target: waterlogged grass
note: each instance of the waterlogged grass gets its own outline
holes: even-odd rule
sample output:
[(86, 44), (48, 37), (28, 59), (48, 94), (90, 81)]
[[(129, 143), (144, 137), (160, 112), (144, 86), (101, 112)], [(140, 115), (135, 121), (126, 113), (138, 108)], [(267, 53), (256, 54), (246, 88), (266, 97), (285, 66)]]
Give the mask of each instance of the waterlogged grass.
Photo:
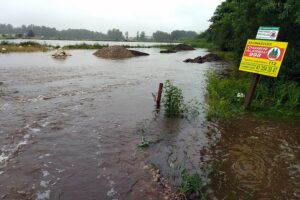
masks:
[(159, 45), (155, 45), (151, 47), (156, 48), (157, 48), (169, 50), (173, 49), (178, 45), (176, 44), (161, 44)]
[[(201, 103), (195, 99), (193, 99), (187, 102), (185, 102), (181, 89), (173, 84), (170, 80), (166, 80), (164, 84), (164, 91), (162, 100), (164, 107), (164, 113), (166, 117), (171, 118), (181, 117), (188, 118), (194, 118), (198, 116), (199, 114), (199, 110), (201, 106)], [(154, 94), (154, 99), (156, 99), (155, 95)]]
[(140, 148), (145, 148), (150, 147), (148, 146), (152, 143), (151, 142), (147, 140), (143, 137), (142, 136), (141, 143), (137, 146)]
[(184, 111), (184, 98), (182, 92), (183, 91), (176, 86), (171, 83), (171, 81), (167, 80), (164, 85), (164, 93), (163, 100), (165, 115), (168, 117), (179, 117), (183, 115)]
[(179, 186), (179, 191), (185, 195), (189, 200), (189, 197), (193, 196), (197, 198), (198, 199), (206, 199), (207, 195), (207, 187), (203, 180), (202, 179), (199, 174), (196, 173), (192, 174), (189, 173), (185, 170), (184, 169), (181, 173), (182, 183), (180, 187)]
[[(108, 45), (98, 44), (89, 44), (83, 43), (81, 44), (69, 45), (62, 47), (65, 49), (100, 49), (106, 47), (108, 47)], [(171, 44), (162, 44), (158, 45), (151, 45), (153, 46), (147, 45), (120, 45), (126, 48), (154, 48), (169, 49), (175, 47), (175, 45)]]
[(241, 116), (244, 112), (244, 108), (243, 106), (244, 98), (238, 98), (237, 95), (239, 93), (245, 94), (247, 90), (249, 84), (249, 80), (245, 79), (241, 80), (233, 78), (226, 78), (222, 79), (218, 77), (216, 73), (209, 73), (208, 76), (207, 90), (208, 94), (207, 95), (207, 99), (209, 106), (206, 115), (209, 120), (222, 118), (226, 119)]
[(300, 119), (300, 84), (292, 81), (282, 82), (284, 81), (278, 81), (271, 85), (270, 84), (261, 82), (258, 86), (255, 97), (253, 103), (252, 109), (255, 113), (254, 114), (259, 117), (264, 116), (280, 119), (282, 118), (295, 119)]
[(4, 41), (0, 43), (0, 53), (20, 52), (37, 52), (41, 51), (43, 52), (47, 51), (52, 48), (54, 48), (54, 47), (33, 42), (22, 42), (17, 44), (15, 43), (10, 43), (6, 41)]
[(215, 73), (208, 74), (207, 97), (207, 101), (209, 106), (206, 115), (209, 120), (216, 119), (228, 119), (237, 118), (247, 114), (254, 115), (260, 117), (265, 117), (283, 119), (283, 118), (296, 119), (300, 119), (300, 84), (295, 82), (289, 81), (285, 82), (279, 81), (270, 85), (269, 83), (262, 78), (259, 83), (254, 97), (250, 111), (245, 111), (244, 106), (245, 96), (250, 83), (250, 78), (241, 77), (237, 78), (233, 77), (220, 77)]
[(83, 44), (68, 45), (63, 47), (63, 49), (69, 49), (67, 50), (74, 49), (100, 49), (108, 46), (109, 45), (95, 44), (91, 44), (81, 43)]

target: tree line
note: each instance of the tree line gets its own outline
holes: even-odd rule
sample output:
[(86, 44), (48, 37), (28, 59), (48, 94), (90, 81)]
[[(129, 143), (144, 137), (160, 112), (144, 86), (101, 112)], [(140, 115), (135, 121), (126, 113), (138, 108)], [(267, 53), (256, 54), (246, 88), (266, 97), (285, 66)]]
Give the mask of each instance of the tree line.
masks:
[(226, 0), (219, 5), (210, 21), (211, 21), (211, 25), (206, 31), (199, 35), (200, 38), (205, 38), (216, 45), (221, 51), (231, 51), (235, 52), (236, 60), (240, 59), (244, 49), (247, 39), (254, 39), (256, 35), (259, 26), (276, 26), (280, 27), (280, 32), (278, 37), (278, 41), (284, 41), (289, 42), (289, 44), (285, 59), (282, 68), (280, 78), (284, 80), (295, 80), (300, 82), (300, 0), (263, 0), (259, 1), (255, 0)]
[(170, 33), (165, 32), (161, 31), (157, 31), (150, 36), (146, 35), (145, 31), (138, 31), (135, 36), (130, 37), (128, 31), (124, 33), (118, 29), (115, 28), (107, 31), (107, 33), (92, 31), (84, 29), (69, 29), (60, 31), (54, 28), (43, 26), (29, 25), (27, 26), (23, 25), (20, 27), (14, 27), (9, 24), (0, 24), (0, 34), (4, 37), (10, 36), (14, 35), (14, 37), (19, 38), (25, 38), (23, 37), (32, 38), (54, 39), (75, 40), (99, 40), (122, 41), (144, 41), (167, 42), (175, 42), (187, 38), (195, 38), (198, 34), (194, 31), (175, 30)]

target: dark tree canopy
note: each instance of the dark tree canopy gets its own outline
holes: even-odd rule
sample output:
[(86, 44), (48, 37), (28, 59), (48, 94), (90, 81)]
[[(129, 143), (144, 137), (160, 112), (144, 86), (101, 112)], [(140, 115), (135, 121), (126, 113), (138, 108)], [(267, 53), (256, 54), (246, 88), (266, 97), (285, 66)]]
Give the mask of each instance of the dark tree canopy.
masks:
[(122, 32), (118, 29), (115, 29), (115, 28), (111, 30), (108, 30), (107, 35), (107, 39), (109, 40), (116, 41), (120, 41), (125, 39)]
[(289, 42), (288, 50), (286, 56), (283, 67), (282, 66), (281, 78), (297, 79), (300, 80), (300, 0), (263, 0), (259, 1), (255, 0), (227, 0), (218, 6), (214, 14), (210, 20), (212, 23), (207, 31), (202, 35), (217, 45), (221, 50), (228, 51), (235, 51), (237, 58), (241, 56), (247, 39), (254, 39), (256, 35), (259, 26), (276, 26), (280, 27), (280, 31), (278, 41), (284, 41)]
[[(54, 28), (50, 28), (45, 26), (39, 26), (31, 25), (27, 26), (23, 25), (20, 27), (14, 27), (9, 24), (0, 24), (0, 35), (15, 35), (15, 37), (20, 38), (24, 36), (28, 36), (29, 31), (32, 31), (35, 35), (30, 37), (34, 37), (48, 39), (53, 39), (76, 40), (112, 40), (114, 41), (129, 40), (129, 33), (125, 31), (125, 35), (118, 29), (115, 28), (110, 30), (106, 34), (99, 32), (91, 31), (84, 29), (76, 29), (58, 30)], [(197, 34), (193, 31), (189, 31), (175, 30), (170, 34), (165, 32), (159, 31), (153, 33), (153, 38), (146, 37), (145, 31), (137, 32), (136, 37), (132, 38), (133, 40), (144, 41), (169, 42), (176, 42), (181, 39), (186, 38), (194, 38)]]
[(35, 33), (31, 30), (29, 30), (27, 34), (27, 37), (34, 37), (35, 35)]

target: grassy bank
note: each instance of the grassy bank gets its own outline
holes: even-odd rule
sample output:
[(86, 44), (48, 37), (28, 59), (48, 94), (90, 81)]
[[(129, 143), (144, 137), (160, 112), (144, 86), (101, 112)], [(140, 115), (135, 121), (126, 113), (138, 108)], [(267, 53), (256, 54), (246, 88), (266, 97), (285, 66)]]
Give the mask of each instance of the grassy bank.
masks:
[(32, 42), (22, 42), (17, 44), (13, 43), (9, 43), (9, 42), (4, 41), (0, 43), (0, 53), (20, 52), (40, 52), (38, 51), (44, 52), (49, 50), (54, 47), (46, 45), (42, 45), (38, 43)]
[(91, 44), (81, 43), (83, 44), (68, 45), (63, 47), (63, 49), (68, 49), (66, 50), (75, 49), (99, 49), (109, 46), (107, 45), (95, 44)]
[[(83, 43), (81, 44), (69, 45), (62, 47), (65, 49), (96, 49), (100, 49), (106, 47), (108, 47), (108, 45), (98, 44), (89, 44)], [(154, 48), (169, 49), (173, 47), (175, 47), (175, 45), (171, 44), (163, 44), (161, 45), (151, 45), (153, 46), (147, 45), (122, 45), (123, 47), (128, 48)]]
[(250, 76), (236, 77), (233, 76), (225, 77), (218, 76), (215, 72), (208, 75), (207, 96), (207, 100), (209, 107), (207, 113), (207, 119), (228, 119), (237, 118), (247, 114), (253, 115), (257, 117), (265, 117), (275, 119), (300, 119), (300, 84), (292, 81), (278, 81), (274, 83), (269, 82), (262, 77), (258, 85), (252, 104), (251, 111), (245, 111), (244, 104), (245, 96), (250, 83)]
[(231, 73), (224, 76), (219, 75), (215, 72), (207, 74), (207, 101), (208, 105), (207, 116), (208, 120), (219, 119), (230, 119), (244, 116), (245, 115), (252, 115), (258, 117), (264, 117), (276, 119), (300, 119), (300, 83), (293, 81), (280, 78), (269, 78), (265, 76), (262, 76), (259, 83), (252, 103), (251, 110), (246, 111), (244, 107), (245, 96), (251, 81), (252, 74), (238, 71), (239, 59), (234, 52), (226, 52), (222, 51), (214, 44), (201, 37), (200, 39), (186, 40), (184, 42), (196, 48), (205, 48), (221, 56), (232, 63), (228, 68), (230, 68)]

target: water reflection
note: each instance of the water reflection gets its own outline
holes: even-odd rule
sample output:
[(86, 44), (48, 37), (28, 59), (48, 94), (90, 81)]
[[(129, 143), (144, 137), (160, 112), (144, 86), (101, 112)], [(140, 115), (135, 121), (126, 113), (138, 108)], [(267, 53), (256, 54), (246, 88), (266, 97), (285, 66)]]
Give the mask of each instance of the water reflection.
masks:
[(298, 123), (278, 123), (248, 119), (244, 119), (221, 125), (222, 135), (211, 152), (211, 158), (210, 163), (213, 170), (211, 174), (213, 187), (218, 198), (230, 199), (238, 197), (244, 199), (297, 199), (300, 195), (300, 156), (299, 139), (300, 128)]

